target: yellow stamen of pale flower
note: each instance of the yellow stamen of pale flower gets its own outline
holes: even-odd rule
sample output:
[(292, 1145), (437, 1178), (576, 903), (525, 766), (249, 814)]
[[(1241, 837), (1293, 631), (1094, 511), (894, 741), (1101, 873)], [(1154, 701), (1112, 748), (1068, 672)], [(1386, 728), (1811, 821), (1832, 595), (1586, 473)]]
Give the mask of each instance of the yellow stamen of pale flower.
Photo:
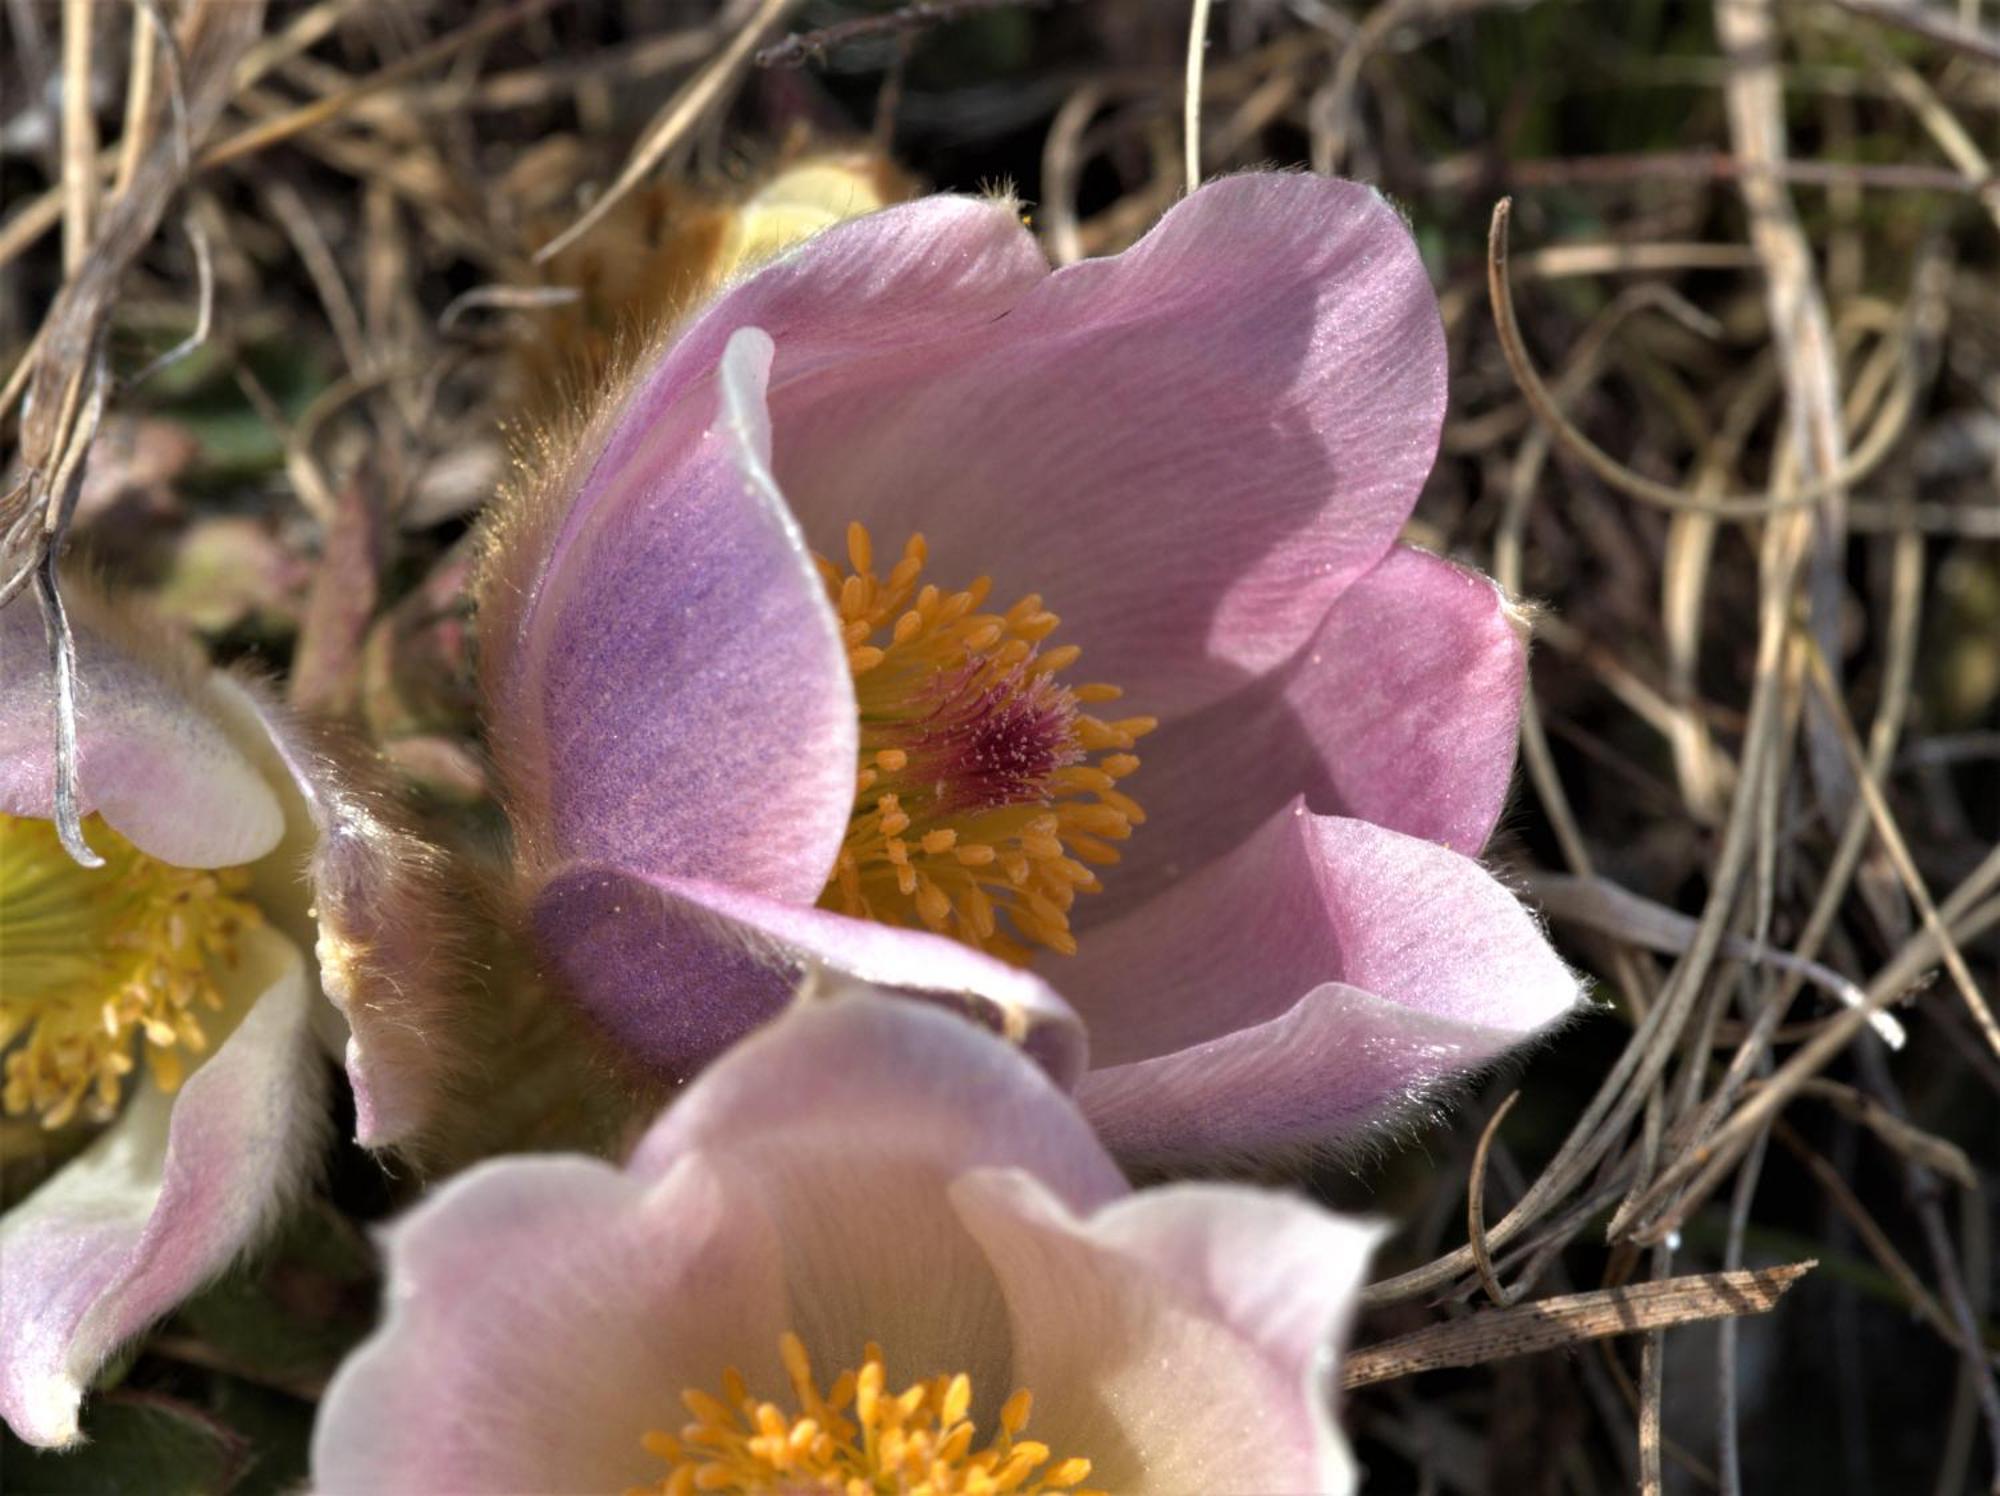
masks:
[(1081, 1487), (1092, 1469), (1089, 1459), (1054, 1459), (1047, 1445), (1021, 1438), (1033, 1402), (1027, 1390), (1014, 1392), (997, 1414), (998, 1431), (982, 1446), (970, 1413), (972, 1386), (966, 1374), (934, 1376), (895, 1394), (888, 1389), (882, 1351), (870, 1343), (859, 1368), (844, 1371), (822, 1391), (799, 1336), (787, 1332), (779, 1342), (792, 1393), (792, 1411), (753, 1395), (735, 1367), (723, 1371), (719, 1397), (701, 1389), (684, 1390), (681, 1401), (693, 1419), (676, 1434), (654, 1429), (643, 1436), (642, 1447), (668, 1464), (668, 1473), (655, 1484), (632, 1488), (626, 1496), (683, 1496), (724, 1491), (736, 1496), (824, 1491), (850, 1496), (1038, 1496), (1059, 1491), (1074, 1496), (1106, 1496)]
[(1083, 708), (1119, 698), (1116, 686), (1059, 682), (1081, 653), (1076, 645), (1045, 646), (1060, 620), (1032, 593), (1002, 613), (981, 611), (992, 586), (986, 577), (953, 594), (918, 582), (927, 557), (923, 536), (913, 536), (885, 577), (877, 577), (870, 534), (858, 523), (847, 527), (848, 568), (816, 558), (841, 626), (860, 707), (860, 757), (856, 798), (845, 840), (820, 906), (893, 925), (925, 928), (1015, 962), (1025, 962), (1036, 944), (1070, 955), (1077, 948), (1069, 917), (1076, 895), (1102, 887), (1095, 869), (1119, 861), (1117, 846), (1145, 816), (1119, 783), (1138, 768), (1135, 742), (1157, 724), (1150, 716), (1103, 720)]
[(83, 869), (64, 852), (51, 822), (0, 814), (0, 1051), (5, 1053), (0, 1099), (8, 1116), (34, 1114), (46, 1128), (61, 1128), (79, 1115), (101, 1122), (115, 1115), (142, 1039), (148, 1071), (161, 1090), (172, 1093), (179, 1085), (188, 1058), (208, 1047), (201, 1014), (223, 1006), (215, 969), (235, 961), (238, 933), (260, 920), (255, 908), (236, 896), (248, 881), (241, 869), (185, 869), (167, 865), (140, 852), (94, 815), (85, 821), (87, 840), (104, 858), (103, 868)]

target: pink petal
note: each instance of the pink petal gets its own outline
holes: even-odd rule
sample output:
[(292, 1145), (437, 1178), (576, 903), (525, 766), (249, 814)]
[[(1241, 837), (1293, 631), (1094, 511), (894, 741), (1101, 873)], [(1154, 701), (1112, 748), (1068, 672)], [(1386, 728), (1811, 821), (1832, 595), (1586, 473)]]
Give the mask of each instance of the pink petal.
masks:
[[(835, 980), (819, 995), (802, 996), (775, 1022), (731, 1050), (671, 1107), (635, 1149), (629, 1167), (640, 1175), (659, 1174), (684, 1154), (738, 1149), (856, 1152), (848, 1141), (812, 1141), (829, 1132), (826, 1118), (837, 1118), (843, 1139), (867, 1138), (922, 1157), (928, 1166), (946, 1174), (995, 1163), (1029, 1168), (1078, 1208), (1087, 1209), (1124, 1193), (1124, 1180), (1068, 1100), (1014, 1048), (926, 1005), (906, 1003), (892, 987), (873, 994), (849, 981)], [(967, 949), (942, 941), (938, 954), (953, 948), (979, 959)], [(782, 1109), (769, 1104), (775, 1095), (787, 1098)]]
[(655, 1126), (630, 1161), (634, 1174), (656, 1174), (686, 1157), (707, 1157), (736, 1178), (752, 1181), (783, 1242), (793, 1323), (822, 1367), (854, 1365), (869, 1339), (883, 1344), (892, 1381), (965, 1370), (995, 1407), (1007, 1391), (1005, 1316), (991, 1273), (946, 1201), (947, 1184), (968, 1169), (997, 1166), (1031, 1170), (1057, 1198), (1086, 1211), (1124, 1194), (1125, 1184), (1070, 1102), (1018, 1053), (951, 1015), (861, 990), (806, 1000), (716, 1063)]
[(1435, 844), (1354, 819), (1313, 815), (1297, 800), (1261, 825), (1242, 845), (1139, 910), (1092, 934), (1065, 966), (1065, 988), (1091, 1025), (1100, 1067), (1154, 1057), (1283, 1013), (1305, 992), (1326, 982), (1344, 982), (1425, 1014), (1525, 1034), (1568, 1013), (1577, 1000), (1577, 985), (1521, 903), (1476, 862)]
[(1049, 1445), (1056, 1458), (1091, 1458), (1090, 1484), (1113, 1490), (1184, 1491), (1225, 1496), (1340, 1496), (1356, 1488), (1351, 1458), (1332, 1420), (1328, 1371), (1378, 1231), (1281, 1196), (1240, 1188), (1184, 1184), (1132, 1197), (1081, 1221), (1025, 1172), (986, 1170), (955, 1182), (951, 1199), (992, 1263), (1009, 1308), (1016, 1382), (1036, 1395), (1028, 1436)]
[(726, 291), (665, 339), (655, 359), (645, 360), (621, 411), (610, 417), (602, 455), (588, 482), (594, 488), (603, 469), (625, 466), (649, 434), (647, 427), (686, 396), (718, 362), (738, 329), (758, 327), (786, 349), (787, 372), (830, 369), (884, 355), (899, 356), (913, 346), (949, 342), (1004, 315), (1048, 273), (1045, 260), (1009, 204), (996, 200), (934, 194), (831, 226)]
[(578, 866), (552, 877), (535, 900), (533, 920), (537, 943), (586, 1012), (635, 1059), (664, 1074), (685, 1077), (785, 1008), (807, 973), (821, 967), (959, 1011), (1016, 1041), (1065, 1087), (1073, 1085), (1087, 1061), (1083, 1026), (1042, 979), (938, 935), (892, 927), (768, 898), (728, 885), (667, 877), (648, 877), (614, 867)]
[(1422, 551), (1400, 545), (1340, 597), (1287, 683), (1288, 703), (1317, 751), (1327, 784), (1327, 808), (1474, 857), (1484, 846), (1503, 807), (1513, 767), (1526, 658), (1522, 630), (1494, 581)]
[(385, 1236), (391, 1291), (385, 1322), (339, 1370), (321, 1406), (312, 1444), (313, 1486), (323, 1496), (438, 1496), (442, 1493), (617, 1493), (667, 1471), (639, 1442), (649, 1429), (677, 1430), (687, 1417), (679, 1396), (688, 1387), (716, 1392), (724, 1368), (733, 1365), (773, 1392), (784, 1385), (776, 1353), (783, 1301), (774, 1231), (751, 1193), (703, 1160), (689, 1158), (659, 1179), (641, 1180), (581, 1157), (515, 1158), (486, 1163), (455, 1178)]
[(1000, 606), (1035, 591), (1065, 620), (1056, 640), (1082, 646), (1085, 676), (1125, 686), (1134, 710), (1169, 717), (1218, 698), (1291, 656), (1310, 636), (1336, 595), (1379, 560), (1395, 538), (1432, 463), (1445, 404), (1447, 360), (1437, 304), (1411, 236), (1394, 210), (1369, 187), (1301, 175), (1253, 174), (1211, 183), (1170, 210), (1143, 242), (1114, 259), (1084, 262), (1051, 274), (1002, 316), (944, 342), (908, 346), (870, 361), (829, 364), (773, 327), (778, 351), (771, 399), (778, 477), (814, 548), (838, 555), (845, 523), (859, 518), (891, 552), (916, 530), (930, 540), (929, 578), (949, 589), (990, 573)]
[(766, 1396), (783, 1392), (775, 1348), (782, 1329), (798, 1330), (825, 1378), (857, 1361), (867, 1339), (881, 1340), (898, 1379), (969, 1369), (986, 1389), (1007, 1381), (1006, 1318), (992, 1274), (946, 1198), (948, 1180), (965, 1169), (995, 1163), (1045, 1171), (1055, 1198), (1085, 1210), (1122, 1195), (1123, 1183), (1070, 1104), (1020, 1055), (953, 1016), (878, 995), (846, 992), (801, 1004), (706, 1071), (647, 1136), (624, 1173), (585, 1159), (507, 1159), (480, 1166), (446, 1185), (387, 1236), (391, 1305), (384, 1327), (341, 1369), (322, 1406), (312, 1461), (321, 1493), (614, 1491), (665, 1471), (637, 1450), (646, 1428), (679, 1426), (682, 1389), (715, 1390), (732, 1364)]
[[(69, 610), (78, 649), (79, 809), (97, 812), (141, 851), (181, 867), (227, 866), (249, 862), (271, 850), (279, 840), (283, 818), (274, 793), (215, 720), (203, 671), (177, 653), (171, 638), (117, 618), (80, 588), (70, 589)], [(0, 811), (47, 820), (54, 814), (55, 681), (35, 599), (24, 592), (0, 610)]]
[[(1581, 996), (1576, 982), (1525, 909), (1477, 863), (1439, 845), (1357, 820), (1312, 815), (1295, 801), (1234, 850), (1139, 909), (1088, 935), (1067, 967), (1063, 988), (1090, 1025), (1099, 1067), (1081, 1092), (1094, 1120), (1116, 1146), (1169, 1147), (1182, 1131), (1190, 1144), (1320, 1141), (1368, 1122), (1456, 1070), (1486, 1062), (1573, 1011)], [(1305, 995), (1332, 987), (1315, 1001), (1316, 1035), (1347, 1048), (1315, 1047), (1306, 1065), (1273, 1073), (1276, 1031), (1258, 1029), (1290, 1013)], [(1372, 999), (1356, 1005), (1342, 991)]]
[(714, 384), (660, 414), (625, 461), (598, 463), (577, 499), (531, 609), (527, 633), (502, 675), (490, 719), (495, 748), (526, 857), (547, 867), (578, 857), (613, 857), (637, 869), (731, 882), (778, 898), (811, 899), (824, 884), (851, 810), (857, 747), (856, 711), (845, 651), (821, 583), (765, 466), (770, 440), (762, 401), (771, 345), (749, 330), (731, 342)]
[[(113, 612), (81, 590), (73, 606), (83, 688), (79, 723), (85, 810), (94, 808), (144, 851), (181, 866), (251, 864), (253, 900), (295, 943), (316, 953), (321, 986), (352, 1028), (346, 1063), (356, 1092), (358, 1140), (371, 1147), (406, 1140), (428, 1119), (454, 1062), (451, 1010), (467, 984), (453, 942), (455, 898), (434, 850), (412, 831), (355, 753), (343, 758), (290, 718), (258, 685), (205, 670), (176, 652), (175, 637)], [(42, 817), (52, 813), (52, 689), (32, 598), (0, 611), (0, 809)]]
[(1012, 212), (997, 204), (938, 197), (831, 228), (719, 298), (650, 361), (555, 469), (546, 491), (501, 512), (481, 589), (485, 687), (497, 763), (528, 852), (543, 863), (615, 854), (639, 869), (725, 880), (782, 898), (817, 896), (851, 807), (855, 725), (851, 681), (822, 590), (766, 469), (770, 436), (761, 410), (770, 340), (753, 334), (724, 355), (733, 334), (754, 325), (785, 344), (787, 367), (830, 365), (910, 344), (951, 338), (1002, 313), (1044, 266)]
[(1285, 1148), (1338, 1146), (1367, 1132), (1432, 1121), (1437, 1102), (1537, 1035), (1428, 1014), (1355, 987), (1332, 981), (1309, 990), (1280, 1015), (1163, 1055), (1094, 1070), (1078, 1085), (1079, 1098), (1106, 1145), (1134, 1166), (1166, 1167), (1198, 1158), (1265, 1157)]
[(1141, 744), (1142, 768), (1128, 786), (1149, 813), (1101, 898), (1080, 905), (1081, 930), (1126, 910), (1229, 849), (1299, 793), (1312, 811), (1364, 820), (1474, 856), (1483, 847), (1504, 804), (1513, 767), (1526, 650), (1503, 595), (1490, 580), (1424, 552), (1400, 545), (1338, 597), (1314, 636), (1286, 665), (1194, 716), (1169, 723)]
[(315, 1164), (323, 1101), (323, 1067), (310, 1033), (310, 998), (304, 964), (295, 947), (268, 927), (246, 930), (230, 993), (248, 1007), (240, 1023), (170, 1098), (144, 1080), (120, 1116), (90, 1148), (0, 1220), (0, 1412), (21, 1438), (52, 1447), (75, 1441), (80, 1397), (114, 1350), (200, 1287), (255, 1241)]

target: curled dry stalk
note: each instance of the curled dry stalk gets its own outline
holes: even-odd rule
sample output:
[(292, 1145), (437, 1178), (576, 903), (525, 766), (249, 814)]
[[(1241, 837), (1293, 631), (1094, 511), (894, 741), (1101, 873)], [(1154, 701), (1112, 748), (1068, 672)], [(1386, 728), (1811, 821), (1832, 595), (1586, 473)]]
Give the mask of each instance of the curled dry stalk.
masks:
[[(1618, 1143), (1661, 1077), (1696, 1003), (1702, 983), (1726, 936), (1734, 898), (1750, 854), (1762, 780), (1747, 772), (1741, 777), (1706, 905), (1687, 950), (1611, 1072), (1555, 1156), (1516, 1205), (1489, 1232), (1490, 1245), (1502, 1245), (1563, 1202)], [(1746, 763), (1758, 762), (1775, 744), (1780, 730), (1777, 694), (1780, 661), (1790, 625), (1789, 594), (1803, 560), (1803, 509), (1795, 504), (1775, 506), (1766, 542), (1767, 587), (1763, 598), (1758, 661), (1744, 756)], [(1371, 1286), (1365, 1293), (1369, 1302), (1384, 1303), (1437, 1291), (1475, 1266), (1469, 1245), (1427, 1266)], [(1487, 265), (1496, 324), (1514, 326), (1506, 278), (1507, 204), (1503, 201), (1495, 210)], [(1551, 400), (1547, 416), (1562, 421)]]
[[(1632, 1033), (1555, 1152), (1496, 1221), (1487, 1221), (1485, 1163), (1514, 1094), (1490, 1117), (1473, 1153), (1464, 1246), (1370, 1286), (1366, 1300), (1380, 1307), (1419, 1298), (1516, 1304), (1592, 1222), (1604, 1223), (1617, 1271), (1663, 1273), (1694, 1213), (1735, 1181), (1721, 1221), (1728, 1270), (1744, 1261), (1767, 1139), (1788, 1138), (1787, 1107), (1808, 1096), (1839, 1108), (1943, 1190), (1948, 1179), (1979, 1209), (1977, 1165), (1949, 1139), (1925, 1136), (1828, 1070), (1858, 1054), (1864, 1073), (1886, 1073), (1883, 1049), (1928, 1020), (1891, 1014), (1933, 970), (1941, 972), (1970, 1032), (1991, 1055), (1997, 1026), (1967, 947), (2000, 924), (2000, 848), (1941, 899), (1929, 897), (1918, 841), (1898, 817), (1889, 780), (1913, 714), (1927, 573), (1924, 534), (1979, 534), (1980, 517), (1934, 516), (1910, 499), (1910, 446), (1937, 375), (1953, 269), (1934, 238), (1909, 259), (1908, 300), (1901, 308), (1842, 289), (1843, 301), (1821, 301), (1809, 243), (1786, 198), (1788, 184), (1837, 176), (1836, 164), (1785, 158), (1781, 14), (1754, 0), (1718, 5), (1722, 87), (1734, 152), (1716, 179), (1737, 183), (1751, 212), (1748, 252), (1641, 245), (1578, 251), (1588, 274), (1663, 273), (1694, 265), (1761, 270), (1764, 346), (1720, 400), (1702, 401), (1675, 363), (1720, 365), (1709, 353), (1678, 350), (1662, 363), (1633, 357), (1654, 324), (1635, 319), (1599, 350), (1595, 326), (1571, 340), (1563, 374), (1544, 379), (1529, 351), (1508, 267), (1509, 200), (1494, 209), (1486, 273), (1497, 346), (1520, 403), (1460, 417), (1445, 446), (1506, 477), (1494, 572), (1518, 594), (1534, 535), (1561, 528), (1534, 508), (1553, 461), (1621, 499), (1667, 512), (1670, 538), (1663, 596), (1676, 677), (1665, 690), (1568, 618), (1549, 619), (1543, 637), (1672, 749), (1682, 800), (1715, 835), (1698, 916), (1644, 898), (1602, 875), (1588, 820), (1573, 808), (1537, 691), (1523, 704), (1523, 762), (1572, 877), (1531, 877), (1531, 892), (1555, 918), (1603, 935)], [(1857, 728), (1828, 632), (1843, 591), (1847, 502), (1858, 491), (1863, 524), (1888, 534), (1873, 720)], [(1603, 375), (1640, 373), (1679, 396), (1670, 409), (1696, 459), (1680, 483), (1614, 455), (1586, 433)], [(1702, 699), (1703, 632), (1720, 606), (1712, 576), (1737, 538), (1757, 551), (1756, 638), (1745, 709), (1718, 735), (1719, 707)], [(1934, 1276), (1927, 1282), (1872, 1223), (1862, 1238), (1931, 1330), (1971, 1358), (1974, 1310), (1944, 1212), (1912, 1184)], [(1666, 1341), (1649, 1333), (1634, 1388), (1641, 1488), (1658, 1489), (1675, 1444), (1661, 1421)], [(1975, 178), (1984, 172), (1933, 83), (1907, 63), (1889, 85), (1931, 139)], [(1875, 911), (1906, 901), (1918, 920), (1861, 979), (1843, 922), (1863, 899)], [(1741, 1490), (1731, 1329), (1722, 1336), (1716, 1482)], [(1955, 1430), (1991, 1422), (1991, 1356), (1969, 1360)], [(1776, 418), (1770, 475), (1758, 492), (1734, 474)], [(1814, 1153), (1804, 1166), (1839, 1208), (1871, 1215)], [(1831, 1016), (1786, 1023), (1807, 988), (1842, 1005)], [(1797, 815), (1800, 783), (1814, 785), (1826, 836)], [(1540, 273), (1567, 264), (1559, 246), (1526, 259)], [(1531, 424), (1508, 459), (1491, 455), (1526, 417)], [(1538, 163), (1507, 162), (1512, 181), (1536, 181)], [(1396, 6), (1369, 12), (1377, 45)], [(1800, 28), (1838, 29), (1823, 15)], [(1673, 960), (1657, 980), (1651, 957)]]

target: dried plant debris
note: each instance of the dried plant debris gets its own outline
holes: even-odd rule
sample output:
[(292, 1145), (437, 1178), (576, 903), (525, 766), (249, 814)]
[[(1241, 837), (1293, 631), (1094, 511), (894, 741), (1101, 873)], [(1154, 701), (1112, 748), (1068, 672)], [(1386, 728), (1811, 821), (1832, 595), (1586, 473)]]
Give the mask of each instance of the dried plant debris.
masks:
[[(1337, 1380), (1365, 1490), (2000, 1491), (2000, 1325), (1994, 1243), (2000, 1148), (2000, 28), (1991, 7), (1902, 0), (1588, 8), (1505, 0), (1235, 0), (1227, 5), (1015, 0), (509, 0), (369, 5), (337, 0), (7, 0), (0, 14), (0, 595), (37, 608), (32, 664), (56, 684), (43, 759), (53, 820), (77, 860), (124, 855), (76, 800), (76, 728), (101, 591), (196, 641), (273, 723), (322, 718), (368, 788), (334, 807), (350, 837), (391, 826), (399, 857), (348, 871), (423, 883), (427, 919), (330, 958), (422, 960), (431, 921), (486, 1026), (460, 1051), (387, 1024), (391, 1059), (455, 1077), (420, 1141), (389, 1155), (328, 1146), (227, 1273), (108, 1361), (85, 1408), (81, 1451), (3, 1454), (11, 1489), (297, 1489), (326, 1381), (373, 1321), (380, 1266), (368, 1233), (462, 1163), (501, 1149), (623, 1151), (666, 1094), (552, 1003), (523, 946), (480, 676), (480, 520), (580, 439), (594, 401), (681, 318), (825, 221), (934, 190), (1009, 195), (1052, 265), (1121, 252), (1202, 178), (1278, 166), (1372, 183), (1410, 226), (1440, 298), (1451, 383), (1440, 456), (1403, 539), (1497, 578), (1532, 649), (1514, 791), (1484, 863), (1543, 916), (1559, 951), (1593, 982), (1594, 1010), (1469, 1093), (1449, 1121), (1412, 1106), (1366, 1153), (1303, 1148), (1228, 1166), (1389, 1222)], [(9, 1207), (82, 1152), (80, 1136), (0, 1117)]]

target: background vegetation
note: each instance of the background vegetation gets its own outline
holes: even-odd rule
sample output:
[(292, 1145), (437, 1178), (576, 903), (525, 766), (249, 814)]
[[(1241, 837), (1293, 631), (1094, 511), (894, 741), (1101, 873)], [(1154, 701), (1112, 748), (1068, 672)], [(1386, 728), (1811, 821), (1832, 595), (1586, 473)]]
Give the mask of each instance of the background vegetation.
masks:
[[(1450, 423), (1411, 538), (1497, 573), (1537, 615), (1520, 789), (1489, 858), (1546, 910), (1565, 953), (1596, 976), (1601, 1010), (1420, 1136), (1284, 1176), (1400, 1223), (1359, 1326), (1346, 1413), (1376, 1492), (1970, 1492), (2000, 1478), (1992, 1203), (2000, 1180), (2000, 850), (2000, 23), (1980, 0), (1518, 2), (1505, 0), (1225, 0), (1210, 15), (1198, 96), (1201, 169), (1302, 165), (1377, 182), (1414, 223), (1444, 304), (1455, 375)], [(1054, 260), (1116, 252), (1183, 191), (1189, 5), (1153, 0), (875, 5), (829, 0), (315, 0), (311, 3), (8, 0), (0, 9), (0, 530), (18, 539), (41, 475), (81, 463), (74, 549), (236, 658), (282, 674), (293, 701), (371, 734), (445, 835), (476, 849), (494, 837), (467, 680), (466, 529), (505, 471), (504, 425), (531, 423), (640, 297), (667, 298), (688, 223), (814, 143), (872, 148), (925, 188), (1014, 186)], [(415, 1179), (347, 1151), (283, 1237), (137, 1347), (89, 1409), (81, 1454), (2, 1453), (9, 1490), (281, 1491), (301, 1482), (314, 1396), (375, 1305), (367, 1228), (411, 1195)], [(103, 369), (102, 421), (38, 446), (20, 399), (31, 378), (87, 393)], [(230, 47), (162, 47), (153, 20), (241, 33)], [(1713, 1274), (1817, 1262), (1769, 1314), (1774, 1281)], [(583, 212), (610, 206), (570, 250), (536, 256)], [(1497, 268), (1489, 230), (1509, 199), (1512, 263)], [(47, 1163), (9, 1149), (11, 1198)]]

